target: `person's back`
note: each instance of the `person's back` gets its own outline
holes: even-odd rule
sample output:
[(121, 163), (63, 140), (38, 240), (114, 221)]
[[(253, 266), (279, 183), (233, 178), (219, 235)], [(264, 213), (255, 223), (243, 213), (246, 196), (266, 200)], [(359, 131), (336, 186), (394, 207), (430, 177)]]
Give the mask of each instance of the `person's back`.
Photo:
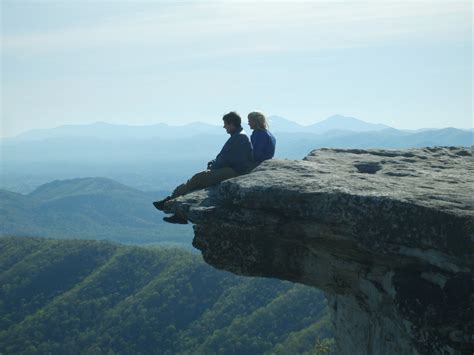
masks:
[(253, 149), (253, 159), (255, 163), (259, 164), (264, 161), (273, 158), (275, 151), (276, 140), (274, 136), (268, 130), (264, 129), (260, 129), (258, 130), (254, 130), (251, 136), (251, 141)]
[(268, 125), (265, 117), (261, 112), (255, 111), (248, 114), (248, 123), (253, 132), (251, 136), (251, 140), (253, 151), (253, 160), (255, 164), (259, 164), (268, 159), (272, 159), (275, 153), (276, 140), (275, 138), (268, 129)]

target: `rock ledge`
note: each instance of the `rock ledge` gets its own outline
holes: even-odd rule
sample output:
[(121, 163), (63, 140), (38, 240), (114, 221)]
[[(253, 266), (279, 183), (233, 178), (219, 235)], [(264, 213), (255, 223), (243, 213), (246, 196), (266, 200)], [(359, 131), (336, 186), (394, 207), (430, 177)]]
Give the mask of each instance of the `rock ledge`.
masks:
[(274, 277), (318, 287), (326, 292), (332, 312), (340, 354), (471, 354), (474, 348), (474, 169), (472, 148), (450, 147), (398, 150), (354, 150), (322, 149), (313, 151), (301, 161), (279, 160), (266, 161), (250, 174), (231, 179), (206, 190), (198, 191), (168, 202), (165, 207), (166, 211), (183, 213), (195, 226), (194, 246), (201, 250), (206, 263), (241, 275)]

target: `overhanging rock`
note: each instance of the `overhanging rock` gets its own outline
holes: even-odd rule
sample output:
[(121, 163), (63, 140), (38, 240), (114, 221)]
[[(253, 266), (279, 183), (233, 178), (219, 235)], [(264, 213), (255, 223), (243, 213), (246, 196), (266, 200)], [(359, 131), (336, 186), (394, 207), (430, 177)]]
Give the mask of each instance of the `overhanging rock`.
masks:
[(301, 161), (279, 160), (266, 161), (250, 174), (231, 179), (211, 188), (195, 192), (168, 202), (165, 207), (167, 212), (177, 212), (186, 216), (195, 226), (194, 246), (200, 250), (207, 264), (242, 275), (274, 277), (315, 286), (325, 291), (331, 308), (340, 354), (470, 354), (474, 348), (474, 169), (472, 148), (442, 147), (396, 151), (386, 150), (349, 150), (327, 149), (315, 150)]

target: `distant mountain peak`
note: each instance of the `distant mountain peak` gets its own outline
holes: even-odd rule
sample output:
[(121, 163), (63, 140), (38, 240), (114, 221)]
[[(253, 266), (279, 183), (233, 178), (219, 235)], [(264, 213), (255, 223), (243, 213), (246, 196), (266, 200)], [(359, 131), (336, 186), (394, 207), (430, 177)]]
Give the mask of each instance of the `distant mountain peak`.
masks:
[(386, 125), (369, 123), (357, 118), (349, 116), (346, 116), (339, 114), (330, 116), (323, 120), (309, 125), (303, 125), (280, 116), (274, 115), (268, 117), (270, 124), (270, 129), (277, 132), (300, 133), (315, 133), (320, 134), (332, 131), (353, 131), (358, 132), (382, 130), (390, 127)]
[(342, 130), (359, 132), (370, 131), (375, 131), (390, 128), (392, 127), (382, 124), (378, 124), (370, 123), (354, 117), (347, 116), (336, 114), (329, 117), (323, 120), (312, 125), (308, 126), (309, 130), (315, 133), (322, 133), (334, 130)]
[(278, 132), (300, 132), (304, 130), (304, 126), (303, 126), (296, 122), (290, 120), (281, 116), (275, 115), (270, 115), (272, 116), (268, 116), (269, 125), (271, 130)]
[(335, 114), (330, 116), (326, 119), (336, 119), (348, 117), (340, 114)]
[(322, 121), (328, 121), (345, 120), (353, 120), (361, 122), (365, 122), (364, 121), (354, 117), (341, 115), (340, 114), (337, 114), (330, 116)]
[(83, 178), (78, 178), (62, 180), (55, 180), (42, 185), (33, 190), (29, 195), (43, 200), (54, 199), (67, 196), (76, 195), (101, 193), (120, 190), (121, 191), (139, 191), (108, 178), (100, 177), (87, 177)]

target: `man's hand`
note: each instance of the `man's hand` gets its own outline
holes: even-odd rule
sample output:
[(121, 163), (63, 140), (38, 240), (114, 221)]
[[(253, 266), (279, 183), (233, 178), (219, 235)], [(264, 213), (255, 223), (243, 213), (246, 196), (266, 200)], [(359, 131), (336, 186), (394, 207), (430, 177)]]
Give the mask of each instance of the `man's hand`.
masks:
[(207, 168), (208, 170), (211, 169), (212, 165), (214, 164), (214, 160), (210, 161), (207, 163)]

